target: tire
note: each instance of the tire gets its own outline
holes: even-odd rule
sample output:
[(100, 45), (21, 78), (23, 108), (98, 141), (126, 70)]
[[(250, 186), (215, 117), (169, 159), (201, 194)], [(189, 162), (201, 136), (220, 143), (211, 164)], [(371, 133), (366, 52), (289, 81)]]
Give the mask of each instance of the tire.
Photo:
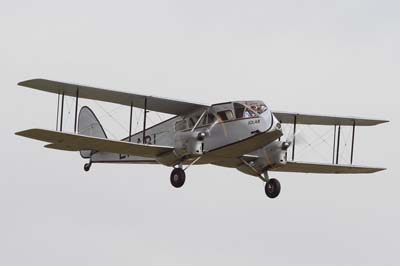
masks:
[(266, 195), (270, 198), (276, 198), (280, 193), (281, 187), (280, 183), (277, 179), (273, 179), (273, 178), (267, 181), (265, 185), (265, 191)]
[(179, 168), (175, 168), (171, 173), (170, 178), (171, 183), (175, 188), (179, 188), (183, 186), (185, 182), (185, 173), (183, 169)]

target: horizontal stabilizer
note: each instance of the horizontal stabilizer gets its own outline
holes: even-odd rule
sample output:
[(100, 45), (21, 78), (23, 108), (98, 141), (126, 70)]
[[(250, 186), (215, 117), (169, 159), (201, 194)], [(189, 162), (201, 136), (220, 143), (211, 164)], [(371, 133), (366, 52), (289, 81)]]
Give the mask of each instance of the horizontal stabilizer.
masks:
[(145, 105), (145, 99), (147, 99), (147, 110), (171, 114), (180, 115), (186, 114), (201, 108), (207, 108), (208, 106), (189, 102), (170, 99), (145, 95), (142, 95), (99, 88), (67, 83), (42, 79), (32, 79), (18, 83), (18, 85), (35, 89), (52, 93), (61, 94), (68, 96), (76, 97), (78, 92), (79, 98), (89, 99), (125, 105), (144, 109)]
[(378, 168), (361, 166), (349, 165), (322, 164), (317, 163), (295, 162), (287, 162), (287, 164), (276, 168), (270, 169), (270, 171), (287, 172), (309, 173), (326, 174), (359, 174), (374, 173), (380, 171), (385, 170), (385, 168)]
[(269, 131), (261, 133), (231, 144), (222, 147), (208, 152), (202, 157), (211, 157), (215, 156), (229, 158), (238, 158), (245, 154), (246, 154), (263, 147), (271, 143), (277, 139), (282, 136), (282, 132), (277, 130), (273, 131)]
[(372, 126), (388, 122), (390, 122), (386, 120), (382, 120), (362, 118), (352, 117), (344, 117), (332, 116), (316, 115), (296, 113), (282, 112), (277, 112), (273, 111), (273, 113), (278, 120), (282, 123), (294, 124), (296, 116), (296, 124), (317, 125), (330, 125), (353, 126), (354, 124), (357, 126)]
[(140, 144), (135, 143), (111, 140), (89, 136), (80, 135), (49, 130), (39, 129), (31, 129), (15, 133), (17, 135), (51, 143), (44, 147), (55, 149), (70, 151), (92, 150), (100, 152), (106, 152), (153, 158), (158, 156), (160, 154), (171, 151), (175, 148), (172, 147), (152, 145)]

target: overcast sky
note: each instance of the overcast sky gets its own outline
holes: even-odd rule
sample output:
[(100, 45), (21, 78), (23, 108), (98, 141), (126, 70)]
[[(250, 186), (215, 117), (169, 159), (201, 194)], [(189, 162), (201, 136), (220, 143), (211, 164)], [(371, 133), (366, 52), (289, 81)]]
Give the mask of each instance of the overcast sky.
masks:
[[(1, 156), (0, 197), (0, 265), (13, 265), (302, 265), (399, 265), (400, 214), (399, 147), (399, 134), (400, 6), (398, 1), (161, 1), (4, 1), (0, 3)], [(177, 191), (168, 183), (171, 169), (162, 166), (94, 165), (88, 174), (83, 171), (84, 162), (78, 154), (44, 149), (42, 143), (14, 136), (14, 132), (33, 127), (55, 129), (56, 96), (16, 86), (23, 79), (40, 77), (210, 104), (230, 100), (261, 99), (276, 110), (383, 118), (392, 121), (382, 126), (357, 130), (355, 163), (387, 167), (387, 171), (371, 175), (351, 175), (345, 176), (293, 174), (272, 174), (281, 181), (282, 193), (275, 201), (267, 198), (261, 181), (233, 169), (204, 166), (189, 168), (185, 186)], [(105, 126), (118, 138), (124, 136), (123, 127), (104, 115)], [(116, 117), (126, 124), (129, 110), (114, 105)], [(73, 107), (68, 105), (66, 121), (71, 121)]]

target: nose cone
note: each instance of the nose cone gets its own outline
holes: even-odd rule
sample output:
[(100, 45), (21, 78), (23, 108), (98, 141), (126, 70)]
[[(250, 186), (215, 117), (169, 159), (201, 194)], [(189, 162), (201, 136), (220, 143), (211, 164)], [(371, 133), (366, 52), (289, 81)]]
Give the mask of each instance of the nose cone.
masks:
[(274, 129), (279, 131), (282, 132), (282, 126), (279, 120), (274, 116), (272, 112), (271, 111), (271, 115), (273, 120), (273, 124), (272, 128), (274, 128)]
[(280, 122), (279, 121), (269, 109), (268, 110), (262, 113), (261, 116), (262, 118), (265, 122), (267, 126), (268, 131), (272, 131), (277, 130), (281, 132), (282, 132), (282, 127)]

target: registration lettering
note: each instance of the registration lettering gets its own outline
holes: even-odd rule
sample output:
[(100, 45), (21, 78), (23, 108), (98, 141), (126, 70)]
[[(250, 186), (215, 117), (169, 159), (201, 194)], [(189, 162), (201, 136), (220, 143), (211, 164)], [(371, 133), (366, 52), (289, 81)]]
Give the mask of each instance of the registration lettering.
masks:
[(260, 119), (254, 119), (256, 120), (251, 120), (247, 123), (249, 124), (247, 125), (258, 124), (260, 123)]

